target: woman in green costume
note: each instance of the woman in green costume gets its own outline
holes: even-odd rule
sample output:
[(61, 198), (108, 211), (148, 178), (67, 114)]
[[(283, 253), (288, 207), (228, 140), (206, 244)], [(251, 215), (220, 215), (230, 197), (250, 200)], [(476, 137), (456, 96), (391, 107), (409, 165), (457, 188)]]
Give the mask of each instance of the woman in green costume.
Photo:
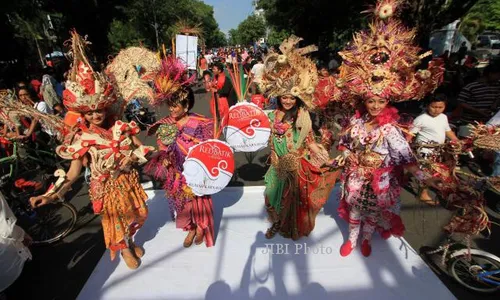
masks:
[(329, 138), (323, 135), (319, 142), (315, 136), (309, 111), (314, 108), (313, 96), (317, 82), (317, 73), (315, 64), (303, 55), (316, 49), (310, 46), (299, 50), (294, 46), (301, 40), (293, 35), (280, 46), (281, 54), (272, 53), (265, 60), (266, 71), (263, 80), (267, 93), (278, 97), (278, 109), (268, 114), (271, 122), (272, 134), (270, 139), (271, 155), (271, 165), (265, 177), (265, 203), (272, 226), (266, 231), (266, 238), (273, 238), (278, 231), (284, 237), (296, 240), (303, 236), (308, 236), (315, 226), (315, 217), (326, 202), (334, 185), (338, 172), (330, 172), (329, 168), (324, 167), (328, 159)]

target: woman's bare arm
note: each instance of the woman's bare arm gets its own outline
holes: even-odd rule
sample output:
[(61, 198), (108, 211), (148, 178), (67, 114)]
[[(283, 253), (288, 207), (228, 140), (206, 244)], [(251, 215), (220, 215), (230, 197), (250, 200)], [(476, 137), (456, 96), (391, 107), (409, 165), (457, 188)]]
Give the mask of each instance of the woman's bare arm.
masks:
[(82, 170), (83, 162), (80, 158), (72, 161), (69, 169), (66, 175), (66, 180), (60, 189), (54, 193), (49, 195), (43, 195), (36, 197), (30, 198), (30, 202), (33, 207), (37, 207), (45, 205), (55, 201), (59, 198), (63, 196), (67, 191), (69, 191), (74, 182), (77, 180)]

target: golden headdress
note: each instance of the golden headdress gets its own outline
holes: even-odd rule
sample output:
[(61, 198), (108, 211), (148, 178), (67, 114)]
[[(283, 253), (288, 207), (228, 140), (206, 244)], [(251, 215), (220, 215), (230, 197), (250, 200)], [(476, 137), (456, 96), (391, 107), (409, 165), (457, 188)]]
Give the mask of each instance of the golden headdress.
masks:
[(280, 96), (290, 94), (301, 99), (309, 110), (314, 109), (314, 99), (315, 88), (318, 82), (318, 77), (316, 65), (309, 59), (305, 55), (318, 50), (317, 46), (311, 45), (304, 48), (296, 48), (302, 38), (292, 35), (282, 43), (279, 48), (282, 54), (275, 53), (271, 53), (266, 56), (264, 60), (265, 70), (261, 85), (262, 89), (270, 96)]
[(343, 59), (343, 65), (340, 70), (345, 83), (345, 87), (351, 95), (359, 98), (366, 99), (373, 97), (378, 97), (397, 102), (414, 99), (418, 100), (422, 98), (428, 93), (433, 91), (441, 84), (444, 72), (441, 60), (432, 60), (426, 70), (416, 70), (422, 59), (432, 54), (430, 51), (420, 55), (421, 49), (414, 44), (415, 30), (409, 30), (395, 17), (402, 0), (379, 0), (371, 12), (375, 15), (368, 30), (356, 33), (353, 40), (344, 51), (339, 52)]

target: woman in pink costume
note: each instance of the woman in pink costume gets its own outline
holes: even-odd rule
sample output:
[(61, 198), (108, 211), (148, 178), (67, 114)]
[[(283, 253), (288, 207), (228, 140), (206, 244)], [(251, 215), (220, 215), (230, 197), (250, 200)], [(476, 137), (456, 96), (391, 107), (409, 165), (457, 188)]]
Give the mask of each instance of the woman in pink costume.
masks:
[(193, 242), (198, 245), (205, 241), (206, 247), (214, 246), (214, 230), (212, 197), (208, 196), (196, 196), (187, 185), (183, 173), (183, 164), (188, 153), (189, 148), (214, 137), (213, 130), (213, 122), (209, 119), (197, 114), (189, 113), (194, 105), (194, 95), (192, 90), (187, 86), (191, 80), (185, 78), (185, 68), (175, 60), (164, 61), (162, 70), (155, 81), (155, 86), (157, 94), (155, 104), (159, 105), (164, 103), (168, 105), (170, 111), (170, 115), (152, 125), (147, 134), (156, 134), (159, 153), (146, 165), (145, 172), (163, 183), (163, 187), (166, 193), (172, 217), (176, 219), (176, 227), (189, 232), (184, 242), (184, 247), (190, 247)]
[(340, 142), (340, 147), (346, 159), (346, 165), (343, 172), (343, 191), (339, 208), (339, 215), (349, 223), (349, 237), (341, 247), (340, 252), (343, 257), (349, 255), (356, 246), (361, 233), (361, 251), (364, 256), (370, 256), (372, 235), (377, 229), (385, 239), (392, 235), (401, 236), (404, 232), (404, 225), (399, 215), (401, 180), (404, 167), (426, 185), (438, 187), (439, 179), (427, 178), (416, 164), (416, 160), (403, 134), (403, 126), (399, 125), (397, 110), (389, 105), (390, 101), (397, 102), (423, 98), (427, 93), (431, 92), (441, 83), (444, 70), (437, 61), (430, 61), (427, 71), (414, 69), (428, 53), (420, 55), (420, 49), (413, 45), (414, 31), (406, 29), (394, 16), (400, 2), (396, 0), (379, 0), (373, 11), (375, 15), (369, 30), (357, 33), (352, 43), (340, 54), (343, 58), (340, 83), (344, 87), (346, 98), (358, 111), (344, 130)]

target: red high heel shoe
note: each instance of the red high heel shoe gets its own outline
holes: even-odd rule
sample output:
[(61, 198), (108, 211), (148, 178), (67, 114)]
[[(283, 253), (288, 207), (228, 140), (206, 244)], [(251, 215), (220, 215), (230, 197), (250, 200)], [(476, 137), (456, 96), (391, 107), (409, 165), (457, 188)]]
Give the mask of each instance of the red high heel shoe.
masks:
[(340, 253), (342, 257), (346, 257), (347, 256), (351, 253), (354, 248), (350, 240), (349, 240), (343, 244), (340, 249)]
[(361, 247), (361, 251), (364, 256), (367, 257), (371, 255), (372, 249), (369, 241), (367, 240), (363, 240)]

